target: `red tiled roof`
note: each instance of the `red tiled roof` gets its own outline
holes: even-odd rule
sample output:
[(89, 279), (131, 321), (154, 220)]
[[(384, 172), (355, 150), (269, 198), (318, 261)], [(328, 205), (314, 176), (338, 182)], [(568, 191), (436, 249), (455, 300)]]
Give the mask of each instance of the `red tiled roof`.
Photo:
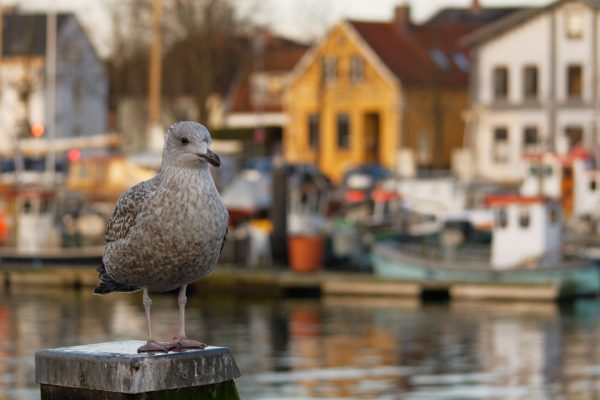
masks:
[[(476, 24), (438, 23), (433, 23), (421, 25), (413, 25), (407, 30), (398, 29), (393, 23), (377, 22), (349, 21), (351, 25), (367, 43), (385, 64), (405, 85), (420, 85), (432, 83), (454, 86), (465, 86), (468, 81), (468, 71), (463, 69), (455, 62), (454, 57), (459, 53), (468, 58), (467, 54), (460, 47), (459, 38), (481, 26)], [(437, 63), (431, 55), (436, 53), (441, 59), (442, 65)]]

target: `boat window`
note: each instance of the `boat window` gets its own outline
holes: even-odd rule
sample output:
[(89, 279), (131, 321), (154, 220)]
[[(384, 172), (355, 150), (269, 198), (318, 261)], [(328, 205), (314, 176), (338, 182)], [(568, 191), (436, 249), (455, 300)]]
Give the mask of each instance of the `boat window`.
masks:
[(522, 209), (519, 216), (519, 223), (520, 227), (525, 228), (529, 227), (530, 223), (530, 217), (529, 210), (525, 209)]
[(596, 191), (597, 187), (597, 183), (595, 179), (591, 179), (589, 183), (589, 187), (590, 191)]
[(500, 209), (497, 214), (497, 223), (500, 228), (506, 228), (508, 224), (508, 218), (507, 213), (505, 209)]
[(531, 166), (530, 169), (530, 174), (533, 176), (537, 176), (539, 171), (539, 168), (536, 166)]

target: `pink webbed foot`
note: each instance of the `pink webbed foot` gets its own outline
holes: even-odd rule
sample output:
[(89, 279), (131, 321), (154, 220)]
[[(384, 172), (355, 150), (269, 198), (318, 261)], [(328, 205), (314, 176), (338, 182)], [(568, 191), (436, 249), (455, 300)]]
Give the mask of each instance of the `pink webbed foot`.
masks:
[(151, 354), (160, 353), (167, 353), (169, 350), (170, 343), (161, 343), (157, 341), (153, 340), (148, 340), (145, 344), (137, 349), (138, 354), (139, 353), (147, 353)]
[(203, 343), (183, 337), (174, 337), (172, 342), (169, 345), (169, 351), (173, 351), (180, 352), (192, 349), (203, 349), (208, 346)]

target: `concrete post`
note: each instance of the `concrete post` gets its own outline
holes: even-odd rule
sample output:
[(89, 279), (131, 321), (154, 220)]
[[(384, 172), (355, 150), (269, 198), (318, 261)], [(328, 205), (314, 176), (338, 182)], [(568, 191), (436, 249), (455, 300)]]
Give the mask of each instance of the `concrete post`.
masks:
[(202, 350), (194, 350), (178, 353), (174, 352), (153, 355), (137, 354), (137, 349), (145, 342), (137, 341), (122, 341), (53, 349), (39, 350), (35, 355), (35, 370), (36, 382), (41, 385), (41, 400), (159, 400), (240, 399), (233, 380), (241, 375), (230, 350), (224, 347), (208, 347)]

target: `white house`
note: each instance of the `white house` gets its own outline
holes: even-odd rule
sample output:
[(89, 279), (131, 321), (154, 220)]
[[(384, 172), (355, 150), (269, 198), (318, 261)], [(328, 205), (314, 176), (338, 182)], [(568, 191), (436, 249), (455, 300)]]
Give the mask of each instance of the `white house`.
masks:
[(599, 51), (600, 47), (600, 2), (589, 0), (560, 0), (544, 7), (526, 10), (510, 15), (479, 30), (465, 38), (465, 43), (471, 48), (473, 61), (470, 76), (471, 107), (467, 115), (467, 131), (476, 169), (481, 177), (497, 182), (516, 183), (521, 179), (522, 155), (527, 152), (543, 150), (566, 154), (575, 146), (583, 146), (593, 155), (598, 149), (597, 117), (599, 102), (598, 77), (600, 73)]
[[(43, 14), (23, 14), (9, 12), (2, 16), (2, 57), (0, 61), (0, 131), (0, 154), (8, 155), (14, 152), (15, 138), (32, 138), (32, 126), (38, 126), (38, 133), (48, 134), (48, 122), (45, 68), (46, 64), (47, 16)], [(54, 136), (58, 138), (75, 138), (86, 137), (105, 133), (107, 128), (108, 82), (103, 64), (92, 45), (86, 33), (73, 14), (57, 14), (56, 70), (56, 94), (55, 111), (56, 131)]]

